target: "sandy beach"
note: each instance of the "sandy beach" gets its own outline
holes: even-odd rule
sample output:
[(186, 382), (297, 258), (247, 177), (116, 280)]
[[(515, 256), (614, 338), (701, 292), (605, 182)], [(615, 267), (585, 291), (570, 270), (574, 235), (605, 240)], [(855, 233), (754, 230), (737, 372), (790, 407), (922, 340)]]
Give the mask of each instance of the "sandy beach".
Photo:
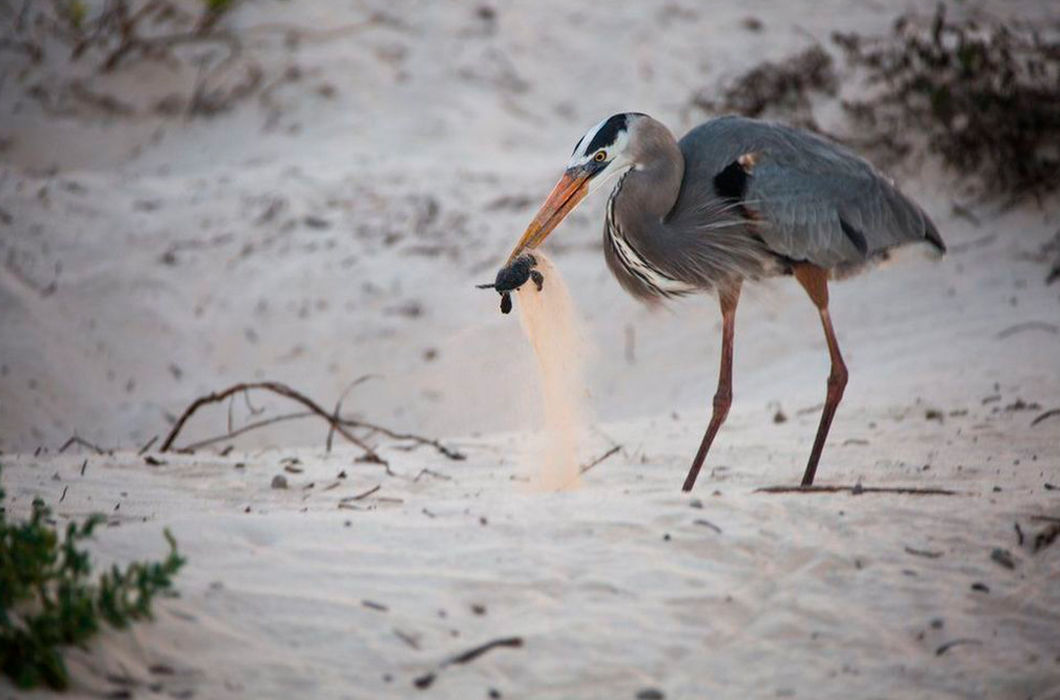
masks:
[[(474, 287), (491, 279), (586, 128), (618, 110), (646, 111), (681, 134), (708, 116), (691, 106), (690, 96), (763, 60), (779, 60), (837, 31), (885, 32), (902, 9), (931, 13), (935, 4), (747, 3), (714, 7), (688, 3), (445, 5), (366, 1), (354, 3), (245, 3), (225, 21), (259, 39), (248, 43), (272, 83), (268, 93), (208, 119), (158, 115), (149, 106), (185, 84), (156, 63), (121, 72), (105, 85), (137, 107), (133, 117), (49, 113), (9, 82), (0, 92), (0, 461), (9, 517), (24, 517), (40, 495), (61, 521), (103, 511), (109, 519), (92, 544), (101, 565), (159, 556), (169, 527), (189, 562), (176, 580), (180, 596), (158, 602), (154, 622), (104, 634), (68, 654), (74, 697), (275, 698), (1060, 698), (1060, 500), (1060, 399), (1060, 284), (1047, 284), (1042, 251), (1060, 230), (1057, 198), (1014, 206), (968, 196), (957, 176), (930, 158), (892, 173), (933, 218), (950, 250), (940, 262), (906, 259), (832, 286), (831, 312), (851, 375), (818, 472), (818, 484), (847, 488), (835, 493), (771, 493), (762, 488), (798, 485), (824, 398), (829, 359), (814, 308), (790, 278), (746, 287), (737, 318), (733, 407), (692, 494), (679, 489), (709, 416), (721, 343), (717, 301), (704, 295), (652, 309), (628, 297), (605, 268), (600, 242), (605, 195), (587, 200), (549, 240), (545, 250), (567, 287), (587, 352), (577, 396), (587, 415), (575, 462), (588, 468), (570, 489), (541, 488), (542, 408), (536, 360), (517, 317), (499, 314), (496, 295)], [(364, 462), (363, 451), (338, 437), (326, 450), (327, 424), (314, 416), (289, 420), (183, 454), (158, 448), (174, 421), (194, 399), (235, 383), (278, 381), (352, 417), (436, 440), (465, 459), (378, 433), (366, 438), (387, 464)], [(301, 410), (275, 396), (256, 393), (202, 409), (175, 442), (183, 447), (269, 415)], [(998, 18), (1056, 19), (1044, 2), (979, 3)], [(273, 25), (331, 29), (285, 44)], [(0, 678), (0, 697), (49, 697), (49, 692), (20, 693)], [(839, 123), (838, 108), (824, 104), (818, 112), (825, 127)], [(932, 495), (873, 491), (903, 488), (940, 490)]]

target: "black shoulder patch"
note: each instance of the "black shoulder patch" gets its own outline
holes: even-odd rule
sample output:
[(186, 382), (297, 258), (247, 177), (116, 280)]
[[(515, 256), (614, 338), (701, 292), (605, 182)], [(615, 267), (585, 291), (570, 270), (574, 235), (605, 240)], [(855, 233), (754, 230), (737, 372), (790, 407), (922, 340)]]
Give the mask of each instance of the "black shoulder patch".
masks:
[(734, 201), (740, 201), (745, 194), (750, 176), (738, 161), (733, 161), (714, 177), (713, 182), (715, 193), (723, 199)]
[(841, 217), (839, 220), (842, 231), (862, 255), (867, 255), (868, 251), (868, 246), (867, 241), (863, 233)]
[(617, 133), (627, 128), (627, 115), (623, 113), (611, 116), (596, 133), (590, 143), (583, 149), (583, 153), (588, 154), (593, 152), (598, 149), (613, 143), (617, 137)]

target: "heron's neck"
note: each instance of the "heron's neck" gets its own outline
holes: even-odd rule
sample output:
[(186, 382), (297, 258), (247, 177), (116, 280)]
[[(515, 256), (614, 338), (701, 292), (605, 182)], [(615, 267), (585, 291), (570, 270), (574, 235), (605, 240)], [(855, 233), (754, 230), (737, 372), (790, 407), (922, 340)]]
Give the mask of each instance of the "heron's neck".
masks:
[(666, 129), (665, 133), (654, 134), (654, 143), (644, 150), (651, 156), (641, 162), (623, 177), (614, 194), (615, 215), (620, 221), (627, 235), (642, 238), (664, 233), (666, 225), (666, 219), (678, 198), (684, 173), (684, 158), (671, 134)]

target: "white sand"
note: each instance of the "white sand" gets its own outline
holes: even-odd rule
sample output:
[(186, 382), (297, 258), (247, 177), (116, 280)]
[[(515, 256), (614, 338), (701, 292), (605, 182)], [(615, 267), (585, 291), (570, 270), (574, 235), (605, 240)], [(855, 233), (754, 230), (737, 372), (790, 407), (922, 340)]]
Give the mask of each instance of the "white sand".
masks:
[[(130, 678), (135, 697), (192, 692), (195, 697), (485, 697), (491, 687), (510, 697), (633, 697), (645, 687), (682, 697), (1060, 698), (1060, 542), (1037, 552), (1016, 540), (1015, 522), (1031, 540), (1059, 510), (1060, 419), (1030, 422), (1060, 402), (1060, 292), (1033, 256), (1060, 225), (1057, 202), (1007, 211), (970, 201), (980, 224), (952, 214), (951, 178), (930, 163), (899, 178), (934, 217), (951, 250), (943, 262), (894, 265), (833, 287), (831, 312), (852, 375), (818, 473), (819, 484), (952, 488), (958, 496), (761, 494), (758, 486), (797, 483), (810, 447), (827, 374), (827, 355), (813, 308), (790, 280), (749, 288), (737, 316), (733, 408), (691, 496), (678, 491), (709, 414), (720, 341), (717, 304), (703, 297), (654, 313), (627, 298), (606, 271), (599, 248), (603, 197), (587, 202), (548, 242), (597, 353), (587, 367), (588, 406), (597, 419), (583, 460), (618, 442), (622, 450), (584, 475), (579, 490), (559, 493), (528, 489), (534, 470), (520, 458), (534, 437), (535, 358), (515, 318), (497, 313), (497, 297), (472, 287), (491, 278), (584, 129), (617, 109), (647, 110), (681, 133), (701, 117), (686, 107), (690, 93), (762, 58), (779, 58), (834, 30), (886, 31), (897, 8), (837, 2), (698, 5), (528, 3), (501, 7), (493, 30), (468, 7), (367, 2), (250, 4), (236, 15), (243, 27), (282, 21), (340, 26), (382, 10), (397, 21), (331, 39), (262, 48), (271, 69), (297, 62), (305, 78), (276, 91), (277, 117), (254, 102), (213, 120), (107, 122), (44, 117), (7, 84), (0, 95), (0, 137), (13, 139), (0, 171), (0, 205), (13, 219), (0, 230), (0, 457), (12, 515), (25, 514), (34, 495), (43, 496), (63, 519), (102, 509), (116, 525), (101, 532), (95, 549), (104, 561), (158, 555), (169, 526), (190, 560), (179, 580), (181, 599), (160, 603), (156, 623), (104, 636), (71, 656), (77, 695), (108, 694)], [(275, 378), (331, 406), (353, 378), (380, 375), (350, 392), (346, 410), (399, 429), (442, 437), (469, 455), (463, 463), (381, 442), (393, 477), (346, 446), (325, 455), (321, 422), (294, 421), (248, 435), (225, 458), (210, 449), (148, 467), (134, 452), (196, 396), (238, 381)], [(478, 643), (515, 635), (525, 642), (443, 670), (425, 693), (412, 680)], [(192, 421), (180, 444), (225, 430), (226, 407), (213, 407)], [(990, 2), (999, 16), (1042, 16), (1046, 2)], [(54, 452), (73, 432), (118, 453)], [(269, 487), (292, 455), (301, 461), (286, 491)], [(139, 90), (157, 87), (157, 68), (130, 81)], [(1012, 552), (1012, 571), (990, 560), (995, 547)], [(741, 28), (749, 14), (766, 22), (760, 35)], [(378, 491), (342, 509), (338, 503), (378, 485)], [(255, 405), (289, 411), (282, 403), (252, 396)]]

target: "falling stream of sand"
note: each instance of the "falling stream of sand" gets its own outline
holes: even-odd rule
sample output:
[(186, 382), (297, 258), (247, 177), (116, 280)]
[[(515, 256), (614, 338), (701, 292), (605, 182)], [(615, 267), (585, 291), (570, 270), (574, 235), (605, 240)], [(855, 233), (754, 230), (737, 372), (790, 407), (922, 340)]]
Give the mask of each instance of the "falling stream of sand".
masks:
[(583, 370), (586, 354), (584, 338), (577, 324), (573, 305), (566, 286), (555, 267), (540, 251), (534, 251), (538, 269), (544, 277), (543, 289), (539, 292), (531, 281), (517, 291), (517, 303), (522, 327), (535, 352), (544, 422), (541, 445), (525, 454), (531, 463), (532, 487), (549, 491), (578, 488), (579, 483), (578, 446), (586, 427), (585, 388)]

